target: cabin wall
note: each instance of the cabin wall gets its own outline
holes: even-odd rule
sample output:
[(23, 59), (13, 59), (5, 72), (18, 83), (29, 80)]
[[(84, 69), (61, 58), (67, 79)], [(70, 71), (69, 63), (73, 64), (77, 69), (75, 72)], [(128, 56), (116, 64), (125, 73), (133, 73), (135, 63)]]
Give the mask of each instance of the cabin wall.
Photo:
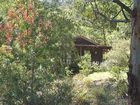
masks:
[(101, 50), (93, 50), (95, 51), (91, 51), (91, 62), (95, 62), (100, 63), (103, 61), (103, 51)]

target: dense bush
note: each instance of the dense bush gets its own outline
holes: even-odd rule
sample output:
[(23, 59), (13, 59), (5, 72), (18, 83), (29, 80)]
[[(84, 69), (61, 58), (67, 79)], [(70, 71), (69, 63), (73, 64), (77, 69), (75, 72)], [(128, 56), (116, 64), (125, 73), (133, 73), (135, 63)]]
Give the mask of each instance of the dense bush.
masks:
[(48, 84), (47, 83), (43, 91), (43, 95), (42, 95), (45, 102), (45, 105), (70, 105), (68, 104), (72, 103), (73, 93), (73, 85), (71, 79), (65, 78), (65, 80), (55, 80), (55, 81)]
[(129, 49), (130, 45), (130, 41), (129, 40), (121, 39), (123, 40), (118, 40), (113, 42), (112, 46), (112, 50), (108, 52), (105, 56), (105, 62), (102, 62), (106, 64), (106, 66), (112, 67), (113, 66), (127, 67), (128, 65), (129, 56), (130, 52)]
[(87, 75), (91, 74), (92, 72), (93, 74), (93, 67), (91, 62), (91, 58), (89, 53), (87, 53), (83, 56), (82, 56), (78, 64), (80, 68), (80, 73)]
[[(8, 9), (8, 14), (3, 21), (3, 25), (2, 30), (0, 30), (1, 37), (0, 44), (0, 102), (4, 105), (37, 105), (54, 104), (58, 103), (61, 105), (71, 101), (71, 83), (62, 81), (63, 82), (54, 82), (58, 79), (62, 79), (65, 78), (66, 74), (65, 68), (67, 67), (67, 57), (71, 54), (71, 50), (66, 49), (73, 49), (73, 42), (71, 42), (72, 36), (72, 31), (74, 31), (74, 26), (73, 22), (69, 19), (64, 14), (62, 15), (63, 12), (59, 9), (47, 9), (46, 11), (42, 4), (37, 0), (31, 2), (27, 0), (26, 2), (21, 0), (22, 1), (15, 1), (13, 6)], [(69, 24), (69, 27), (65, 27), (66, 23)], [(68, 44), (63, 44), (66, 43)]]

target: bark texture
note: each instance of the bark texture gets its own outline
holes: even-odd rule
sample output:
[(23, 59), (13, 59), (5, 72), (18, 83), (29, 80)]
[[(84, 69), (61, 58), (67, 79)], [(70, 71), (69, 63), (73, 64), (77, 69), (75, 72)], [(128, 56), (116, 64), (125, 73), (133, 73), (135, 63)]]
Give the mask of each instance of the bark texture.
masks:
[(140, 0), (133, 0), (134, 4), (134, 8), (132, 12), (132, 29), (131, 44), (131, 52), (130, 61), (129, 70), (128, 77), (129, 87), (128, 92), (129, 98), (128, 105), (140, 105)]

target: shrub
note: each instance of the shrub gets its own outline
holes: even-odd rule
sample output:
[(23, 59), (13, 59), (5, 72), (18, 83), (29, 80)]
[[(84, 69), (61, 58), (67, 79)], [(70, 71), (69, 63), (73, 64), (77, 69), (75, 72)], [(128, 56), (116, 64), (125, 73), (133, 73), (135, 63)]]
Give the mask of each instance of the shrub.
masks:
[(129, 54), (130, 53), (129, 48), (130, 44), (129, 40), (119, 40), (115, 42), (112, 44), (113, 49), (112, 47), (112, 50), (107, 53), (106, 53), (105, 57), (105, 61), (102, 63), (106, 63), (103, 65), (105, 65), (109, 67), (116, 66), (123, 67), (127, 67), (128, 66)]
[(88, 75), (92, 73), (93, 71), (93, 67), (91, 63), (91, 60), (90, 55), (91, 54), (87, 53), (85, 55), (81, 57), (79, 64), (78, 64), (80, 68), (80, 73), (85, 74), (83, 75)]
[(68, 104), (72, 103), (73, 91), (72, 92), (73, 88), (73, 87), (71, 79), (66, 78), (63, 80), (55, 80), (55, 81), (48, 84), (46, 86), (45, 90), (43, 91), (44, 95), (45, 105), (70, 105)]

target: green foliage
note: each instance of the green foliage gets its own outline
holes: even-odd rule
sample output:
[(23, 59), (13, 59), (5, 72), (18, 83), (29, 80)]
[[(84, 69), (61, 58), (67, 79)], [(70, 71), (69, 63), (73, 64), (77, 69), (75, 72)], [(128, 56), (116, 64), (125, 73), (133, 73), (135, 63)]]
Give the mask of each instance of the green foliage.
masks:
[(44, 101), (45, 99), (45, 104), (50, 105), (67, 105), (67, 104), (69, 105), (72, 101), (73, 94), (72, 89), (73, 87), (71, 79), (65, 78), (65, 80), (56, 80), (53, 82), (49, 84), (47, 84), (46, 83), (45, 90), (43, 90), (44, 95), (43, 96)]
[[(74, 0), (73, 14), (75, 14), (75, 20), (78, 21), (79, 25), (79, 34), (86, 35), (91, 37), (95, 39), (96, 39), (96, 41), (100, 43), (105, 44), (104, 42), (106, 41), (106, 42), (110, 41), (108, 37), (112, 36), (113, 34), (113, 38), (118, 39), (123, 37), (124, 38), (129, 37), (130, 33), (130, 23), (123, 23), (111, 22), (112, 19), (120, 20), (124, 20), (125, 19), (123, 14), (121, 11), (120, 13), (118, 12), (122, 9), (121, 8), (110, 0), (92, 0), (88, 1), (78, 0)], [(129, 6), (131, 5), (131, 1), (129, 0), (125, 0), (124, 2)], [(129, 14), (125, 13), (128, 18), (130, 17)], [(115, 34), (114, 31), (117, 31)]]
[(118, 97), (122, 97), (123, 95), (126, 96), (128, 88), (127, 87), (128, 84), (126, 78), (127, 78), (126, 71), (128, 71), (126, 68), (117, 66), (113, 66), (111, 70), (111, 73), (113, 77), (113, 78), (109, 80), (114, 83), (114, 85), (116, 88), (116, 96)]
[[(121, 85), (116, 84), (114, 80), (114, 82), (111, 82), (107, 80), (93, 80), (90, 78), (88, 78), (88, 77), (81, 74), (76, 75), (73, 79), (74, 85), (73, 93), (74, 91), (74, 99), (72, 104), (75, 105), (93, 105), (91, 104), (96, 105), (127, 105), (127, 103), (125, 97), (125, 93), (122, 92), (126, 92), (127, 89), (125, 88), (127, 84), (123, 81), (124, 80), (120, 81), (120, 83)], [(124, 84), (124, 82), (125, 83), (125, 87)]]
[(124, 40), (118, 40), (113, 42), (112, 46), (112, 50), (108, 52), (105, 56), (106, 57), (106, 61), (103, 63), (108, 63), (106, 65), (110, 67), (115, 66), (123, 67), (127, 67), (129, 58), (129, 53), (130, 55), (129, 48), (130, 45), (129, 42), (130, 44), (129, 40), (122, 39)]
[[(70, 19), (69, 19), (67, 14), (64, 13), (61, 9), (55, 8), (47, 8), (45, 12), (44, 10), (45, 13), (41, 13), (44, 14), (44, 17), (52, 22), (52, 28), (47, 32), (48, 36), (48, 42), (46, 46), (46, 50), (47, 48), (48, 50), (46, 53), (47, 58), (49, 63), (48, 66), (52, 66), (50, 68), (54, 71), (56, 71), (60, 73), (61, 74), (65, 73), (65, 67), (70, 63), (69, 58), (71, 58), (71, 56), (73, 52), (74, 47), (73, 40), (73, 35), (75, 31), (75, 26), (74, 22)], [(51, 62), (50, 61), (51, 59)]]
[(118, 41), (114, 41), (113, 45), (112, 43), (113, 49), (111, 51), (106, 54), (106, 60), (101, 64), (107, 69), (105, 70), (109, 70), (113, 77), (110, 81), (111, 83), (112, 81), (115, 87), (115, 94), (117, 98), (117, 100), (121, 99), (118, 97), (126, 96), (127, 90), (127, 79), (126, 81), (127, 77), (128, 66), (129, 52), (129, 40), (116, 40)]
[[(64, 78), (66, 74), (65, 67), (68, 66), (67, 57), (71, 55), (71, 51), (73, 48), (72, 36), (72, 32), (74, 32), (74, 26), (73, 22), (69, 19), (63, 13), (60, 9), (55, 9), (51, 8), (46, 10), (44, 9), (43, 5), (36, 1), (34, 1), (36, 8), (34, 8), (33, 13), (35, 11), (34, 24), (30, 24), (28, 20), (30, 18), (26, 16), (26, 10), (29, 2), (23, 2), (23, 6), (25, 10), (23, 15), (19, 14), (20, 17), (19, 20), (14, 19), (11, 21), (15, 23), (19, 26), (9, 32), (11, 36), (8, 36), (8, 39), (12, 37), (12, 41), (10, 40), (10, 44), (6, 43), (5, 36), (1, 42), (0, 53), (0, 84), (1, 82), (0, 91), (1, 93), (0, 98), (1, 103), (5, 105), (42, 105), (51, 103), (54, 104), (58, 103), (61, 105), (71, 101), (71, 89), (70, 82), (60, 83), (53, 82), (57, 79)], [(1, 33), (6, 36), (5, 33), (9, 31), (8, 29)], [(29, 30), (26, 34), (27, 29), (31, 29), (31, 35), (29, 35)], [(12, 12), (17, 12), (15, 7), (19, 4), (13, 6), (15, 11)], [(10, 21), (5, 19), (5, 23)], [(40, 23), (40, 18), (43, 22), (45, 23)], [(38, 27), (43, 24), (46, 24), (40, 27)], [(25, 31), (22, 35), (21, 33)], [(32, 9), (32, 7), (29, 8)], [(24, 16), (26, 17), (21, 17)]]
[(91, 58), (89, 53), (86, 53), (85, 55), (81, 57), (80, 62), (78, 64), (80, 68), (80, 73), (86, 75), (88, 75), (92, 73), (93, 72), (93, 68), (91, 62)]
[(98, 87), (93, 89), (95, 90), (92, 91), (95, 97), (96, 101), (95, 103), (98, 105), (115, 105), (115, 100), (113, 100), (114, 98), (112, 94), (111, 94), (107, 88), (103, 87), (99, 87), (101, 86)]

